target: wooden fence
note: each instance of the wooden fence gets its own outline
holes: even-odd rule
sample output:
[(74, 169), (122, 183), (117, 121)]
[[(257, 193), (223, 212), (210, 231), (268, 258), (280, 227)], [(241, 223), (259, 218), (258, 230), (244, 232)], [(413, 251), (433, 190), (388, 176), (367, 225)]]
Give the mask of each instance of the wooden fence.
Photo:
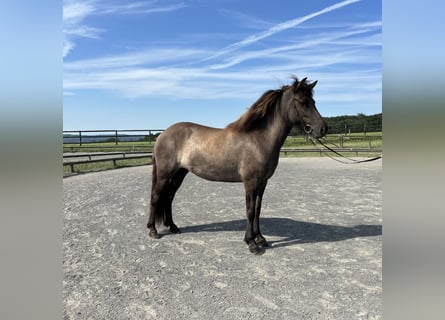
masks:
[[(63, 167), (69, 166), (72, 173), (76, 172), (75, 167), (77, 165), (88, 164), (108, 161), (113, 163), (113, 167), (117, 167), (117, 161), (122, 160), (147, 159), (152, 159), (153, 155), (152, 150), (153, 143), (158, 135), (164, 130), (162, 129), (149, 129), (147, 130), (97, 130), (75, 131), (63, 131)], [(372, 139), (381, 139), (381, 137), (362, 135), (337, 135), (339, 145), (334, 150), (340, 153), (355, 154), (357, 157), (360, 154), (374, 154), (382, 152), (382, 147), (372, 147)], [(294, 147), (293, 148), (285, 147), (280, 150), (282, 156), (287, 156), (298, 153), (323, 155), (332, 151), (322, 148)], [(356, 139), (365, 140), (368, 147), (352, 148), (345, 147), (349, 142)]]
[[(121, 152), (100, 152), (96, 153), (88, 153), (68, 154), (64, 154), (63, 159), (63, 166), (69, 166), (71, 174), (76, 172), (75, 167), (76, 165), (87, 164), (102, 162), (112, 161), (114, 169), (115, 167), (116, 169), (118, 160), (146, 159), (153, 159), (153, 152), (133, 152), (129, 153)], [(326, 153), (332, 153), (328, 149), (315, 148), (283, 148), (279, 151), (282, 155), (287, 156), (293, 153), (315, 153), (321, 156)], [(360, 154), (367, 154), (371, 153), (374, 154), (383, 152), (381, 148), (374, 148), (370, 149), (366, 148), (336, 148), (335, 151), (342, 153), (355, 153), (356, 157)]]
[(63, 131), (63, 144), (79, 144), (80, 146), (84, 146), (90, 143), (107, 142), (111, 142), (117, 145), (121, 142), (126, 141), (146, 141), (150, 143), (155, 141), (157, 135), (164, 131), (163, 129), (144, 129), (140, 130), (89, 130), (67, 131)]

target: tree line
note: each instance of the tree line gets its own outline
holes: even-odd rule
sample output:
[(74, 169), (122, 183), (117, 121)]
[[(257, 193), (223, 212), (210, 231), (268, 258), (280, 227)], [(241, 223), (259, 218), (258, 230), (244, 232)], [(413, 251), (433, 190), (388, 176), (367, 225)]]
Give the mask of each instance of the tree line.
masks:
[[(358, 113), (357, 115), (346, 115), (331, 117), (323, 117), (329, 128), (328, 133), (333, 134), (346, 134), (353, 133), (374, 132), (378, 132), (382, 131), (382, 113), (371, 115), (366, 115), (362, 113)], [(300, 135), (304, 133), (298, 128), (295, 128), (291, 130), (291, 135)]]

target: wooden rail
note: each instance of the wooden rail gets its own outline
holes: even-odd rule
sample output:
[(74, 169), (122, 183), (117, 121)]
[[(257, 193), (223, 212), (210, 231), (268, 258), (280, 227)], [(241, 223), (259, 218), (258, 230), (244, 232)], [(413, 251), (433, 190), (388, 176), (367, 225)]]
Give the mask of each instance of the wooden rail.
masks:
[[(321, 156), (325, 153), (332, 153), (330, 150), (322, 148), (283, 148), (279, 151), (282, 155), (284, 152), (284, 156), (287, 156), (289, 152), (290, 153), (317, 153)], [(360, 153), (380, 153), (382, 152), (382, 148), (337, 148), (333, 149), (337, 152), (342, 153), (355, 153), (357, 157)]]
[(82, 151), (76, 151), (79, 150), (84, 150), (86, 153), (89, 149), (92, 150), (105, 150), (119, 150), (125, 150), (123, 151), (116, 151), (119, 152), (125, 152), (130, 153), (143, 152), (147, 153), (152, 151), (152, 146), (146, 145), (139, 145), (136, 144), (132, 145), (119, 145), (101, 146), (97, 146), (91, 145), (93, 146), (84, 145), (80, 146), (72, 145), (64, 145), (63, 147), (63, 151), (64, 153), (71, 152), (75, 153), (76, 152), (84, 152)]
[(96, 163), (100, 162), (113, 161), (113, 167), (116, 168), (118, 160), (124, 160), (141, 159), (145, 158), (152, 159), (154, 153), (148, 152), (133, 152), (129, 153), (121, 152), (102, 152), (98, 153), (93, 153), (71, 154), (63, 154), (63, 166), (69, 166), (72, 173), (77, 172), (73, 169), (75, 165)]
[[(156, 139), (155, 135), (165, 130), (163, 129), (150, 129), (136, 130), (130, 129), (132, 130), (89, 130), (67, 131), (63, 131), (63, 144), (72, 143), (78, 144), (82, 146), (86, 144), (101, 142), (111, 142), (118, 145), (120, 139), (123, 139), (123, 141), (129, 141), (128, 138), (140, 138), (138, 139), (148, 138), (148, 142), (152, 143)], [(66, 140), (72, 141), (68, 142)]]

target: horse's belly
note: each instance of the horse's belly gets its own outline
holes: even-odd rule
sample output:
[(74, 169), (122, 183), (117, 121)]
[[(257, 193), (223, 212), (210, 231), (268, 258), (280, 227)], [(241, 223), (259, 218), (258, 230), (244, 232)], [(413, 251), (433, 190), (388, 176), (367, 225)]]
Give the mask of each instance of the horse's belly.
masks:
[(191, 137), (185, 146), (181, 149), (179, 159), (180, 165), (196, 175), (204, 179), (213, 181), (234, 182), (240, 182), (242, 181), (238, 170), (239, 160), (234, 150), (227, 150), (227, 146), (225, 144), (216, 145), (211, 139), (211, 142), (201, 143), (202, 137), (199, 137), (194, 139)]
[(204, 168), (199, 166), (197, 167), (192, 167), (188, 169), (196, 175), (204, 179), (212, 181), (233, 182), (242, 182), (241, 178), (237, 171), (229, 168), (221, 168), (217, 169), (213, 168)]

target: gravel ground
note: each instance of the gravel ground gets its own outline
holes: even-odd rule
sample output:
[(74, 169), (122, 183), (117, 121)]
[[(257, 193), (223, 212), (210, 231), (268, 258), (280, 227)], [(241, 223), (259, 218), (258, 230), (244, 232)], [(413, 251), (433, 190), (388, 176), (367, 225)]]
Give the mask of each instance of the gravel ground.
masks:
[(150, 239), (145, 225), (148, 217), (151, 176), (151, 166), (145, 166), (72, 176), (64, 179), (63, 280), (64, 319), (316, 319), (382, 319), (382, 161), (351, 165), (340, 164), (328, 158), (283, 158), (265, 190), (261, 219), (262, 232), (271, 245), (261, 257), (251, 254), (243, 240), (246, 222), (245, 217), (244, 190), (242, 184), (208, 182), (190, 174), (186, 178), (174, 201), (174, 221), (182, 230), (182, 234), (170, 234), (165, 230), (160, 240)]

